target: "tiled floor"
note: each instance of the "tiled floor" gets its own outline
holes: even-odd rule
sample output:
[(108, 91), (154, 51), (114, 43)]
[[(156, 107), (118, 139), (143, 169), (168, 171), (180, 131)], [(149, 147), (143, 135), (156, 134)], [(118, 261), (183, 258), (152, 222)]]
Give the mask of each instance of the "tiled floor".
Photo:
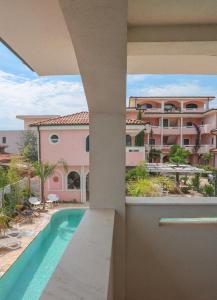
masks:
[(49, 222), (52, 215), (52, 214), (61, 209), (68, 208), (83, 208), (88, 207), (87, 204), (62, 204), (53, 208), (49, 208), (47, 213), (41, 213), (39, 217), (35, 217), (33, 220), (33, 223), (23, 223), (15, 224), (14, 228), (15, 227), (17, 227), (21, 233), (22, 237), (19, 239), (21, 242), (21, 248), (20, 248), (16, 250), (6, 250), (1, 249), (0, 252), (0, 277), (7, 271), (9, 267), (13, 264), (26, 248), (38, 234), (48, 223)]

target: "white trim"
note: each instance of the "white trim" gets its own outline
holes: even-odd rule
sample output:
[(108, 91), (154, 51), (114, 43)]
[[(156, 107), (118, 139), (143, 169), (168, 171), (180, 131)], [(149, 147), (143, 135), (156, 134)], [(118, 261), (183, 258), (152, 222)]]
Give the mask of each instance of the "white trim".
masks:
[[(48, 140), (50, 144), (55, 145), (60, 143), (61, 139), (60, 140), (60, 135), (56, 133), (53, 133), (49, 135)], [(52, 142), (51, 138), (54, 134), (55, 135), (58, 137), (58, 141), (56, 143)]]
[[(39, 126), (40, 131), (49, 130), (47, 131), (53, 130), (51, 131), (58, 130), (70, 130), (74, 129), (81, 130), (89, 130), (89, 125), (61, 125), (57, 126), (53, 125), (54, 126), (50, 125), (51, 126)], [(126, 125), (126, 129), (141, 129), (146, 127), (143, 124), (139, 125), (128, 125), (130, 124)], [(34, 126), (33, 126), (31, 127), (36, 127)]]
[(44, 126), (40, 127), (40, 131), (49, 130), (47, 131), (53, 130), (51, 131), (58, 130), (70, 130), (74, 129), (85, 130), (89, 130), (89, 126), (87, 125), (61, 125), (63, 126), (59, 125), (61, 126)]

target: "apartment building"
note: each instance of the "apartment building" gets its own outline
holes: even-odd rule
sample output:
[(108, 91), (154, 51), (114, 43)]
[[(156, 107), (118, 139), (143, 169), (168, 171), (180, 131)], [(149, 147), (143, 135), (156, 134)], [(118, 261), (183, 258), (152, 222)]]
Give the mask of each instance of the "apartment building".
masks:
[(129, 105), (127, 109), (127, 115), (131, 118), (137, 118), (139, 113), (142, 120), (146, 123), (145, 138), (144, 145), (147, 153), (152, 148), (161, 149), (161, 162), (165, 162), (168, 161), (168, 155), (171, 145), (178, 144), (191, 152), (190, 161), (191, 164), (198, 164), (202, 154), (209, 152), (216, 148), (216, 138), (211, 131), (217, 127), (217, 110), (211, 107), (211, 102), (216, 98), (212, 96), (207, 96), (183, 97), (130, 97), (129, 101)]

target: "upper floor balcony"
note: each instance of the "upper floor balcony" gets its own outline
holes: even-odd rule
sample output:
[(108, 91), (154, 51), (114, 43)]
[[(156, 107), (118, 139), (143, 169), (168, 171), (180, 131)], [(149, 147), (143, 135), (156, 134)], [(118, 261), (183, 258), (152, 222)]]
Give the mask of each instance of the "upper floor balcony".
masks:
[[(203, 154), (208, 152), (215, 147), (213, 145), (203, 144), (201, 144), (197, 152), (199, 154)], [(160, 150), (164, 152), (169, 152), (170, 149), (172, 145), (162, 144), (164, 145), (157, 144), (156, 145), (152, 145), (152, 148), (154, 148), (158, 150)], [(194, 153), (195, 145), (191, 144), (189, 145), (185, 145), (181, 146), (188, 150), (192, 153)], [(146, 150), (150, 151), (151, 145), (145, 145)]]
[[(179, 135), (182, 131), (183, 136), (184, 134), (189, 135), (196, 135), (197, 133), (196, 129), (194, 125), (185, 125), (181, 127), (182, 126), (164, 126), (162, 129), (162, 126), (158, 125), (151, 125), (150, 127), (146, 129), (146, 133), (148, 133), (150, 134), (151, 132), (156, 135), (161, 135), (162, 132), (165, 135)], [(200, 129), (200, 134), (209, 134), (213, 128), (213, 125), (209, 124), (205, 124), (203, 125), (198, 125), (199, 131)]]
[(184, 101), (180, 100), (171, 100), (165, 101), (167, 100), (162, 100), (162, 101), (158, 99), (159, 100), (151, 101), (145, 100), (145, 102), (141, 103), (137, 103), (136, 108), (138, 110), (142, 110), (143, 112), (150, 113), (166, 113), (170, 114), (175, 113), (175, 114), (180, 113), (202, 113), (208, 110), (209, 109), (208, 102), (201, 100), (188, 100)]

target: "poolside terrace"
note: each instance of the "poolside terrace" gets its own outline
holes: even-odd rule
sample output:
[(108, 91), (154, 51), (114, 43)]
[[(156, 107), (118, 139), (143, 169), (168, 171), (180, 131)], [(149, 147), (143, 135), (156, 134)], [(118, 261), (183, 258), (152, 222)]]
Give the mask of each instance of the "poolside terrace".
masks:
[[(188, 202), (178, 199), (140, 199), (128, 199), (125, 203), (125, 129), (126, 74), (216, 74), (217, 66), (217, 3), (212, 0), (198, 0), (196, 9), (194, 0), (182, 1), (99, 0), (85, 1), (56, 0), (36, 1), (0, 1), (0, 37), (28, 66), (41, 75), (52, 75), (81, 74), (90, 113), (90, 208), (74, 238), (76, 248), (69, 246), (43, 294), (42, 299), (60, 299), (60, 293), (67, 299), (75, 299), (102, 300), (106, 299), (131, 300), (156, 299), (177, 300), (207, 300), (216, 298), (217, 253), (216, 224), (194, 224), (166, 226), (159, 226), (159, 218), (206, 217), (215, 217), (217, 213), (217, 199), (192, 199)], [(108, 140), (113, 141), (108, 148)]]

